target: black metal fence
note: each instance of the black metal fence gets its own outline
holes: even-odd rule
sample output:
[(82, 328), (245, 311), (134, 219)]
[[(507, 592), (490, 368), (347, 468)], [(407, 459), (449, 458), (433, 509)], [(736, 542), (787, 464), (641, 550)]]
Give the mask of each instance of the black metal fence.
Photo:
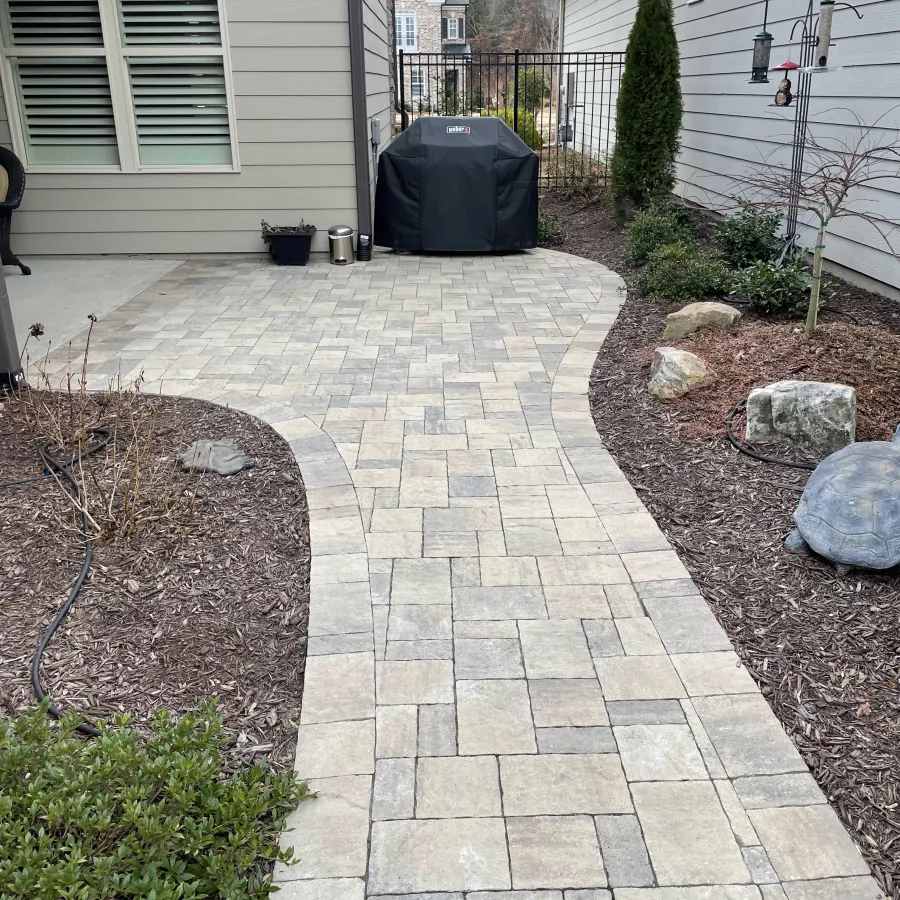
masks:
[(442, 53), (398, 53), (399, 126), (403, 130), (419, 116), (498, 116), (506, 121), (540, 157), (540, 183), (543, 188), (563, 188), (605, 183), (608, 177), (608, 161), (615, 142), (616, 107), (624, 64), (624, 53), (619, 52), (446, 54)]

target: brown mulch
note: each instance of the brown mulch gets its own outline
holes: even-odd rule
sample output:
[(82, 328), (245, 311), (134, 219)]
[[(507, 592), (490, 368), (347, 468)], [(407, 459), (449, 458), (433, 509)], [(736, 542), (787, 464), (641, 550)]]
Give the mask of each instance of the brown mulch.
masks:
[[(686, 423), (685, 436), (701, 436), (721, 433), (724, 420), (735, 405), (746, 399), (751, 390), (780, 378), (845, 383), (857, 388), (857, 440), (891, 440), (900, 418), (900, 337), (880, 328), (839, 323), (822, 325), (809, 337), (801, 324), (752, 323), (741, 327), (735, 332), (703, 331), (675, 344), (704, 359), (717, 376), (715, 381), (687, 395), (676, 403), (678, 414)], [(648, 348), (643, 360), (649, 361), (653, 348)]]
[[(310, 558), (308, 512), (302, 479), (290, 448), (271, 428), (247, 415), (195, 400), (168, 398), (139, 398), (134, 406), (138, 423), (155, 422), (155, 435), (141, 488), (141, 507), (161, 515), (125, 537), (96, 539), (91, 575), (43, 659), (43, 687), (62, 711), (76, 711), (90, 722), (128, 712), (139, 727), (146, 724), (157, 707), (182, 712), (214, 697), (234, 739), (228, 765), (235, 767), (265, 756), (278, 768), (292, 765), (303, 684), (308, 616)], [(0, 709), (12, 715), (34, 702), (28, 674), (35, 646), (67, 594), (84, 559), (72, 504), (53, 478), (38, 483), (0, 489)], [(35, 430), (25, 422), (19, 401), (7, 401), (0, 405), (0, 482), (41, 473)], [(230, 477), (175, 472), (175, 456), (199, 437), (234, 438), (258, 466)], [(109, 451), (96, 457), (98, 482), (108, 488), (112, 474)], [(104, 409), (99, 407), (90, 412), (104, 425)], [(115, 451), (121, 459), (127, 450), (121, 440)], [(174, 497), (179, 501), (171, 510), (165, 504)]]

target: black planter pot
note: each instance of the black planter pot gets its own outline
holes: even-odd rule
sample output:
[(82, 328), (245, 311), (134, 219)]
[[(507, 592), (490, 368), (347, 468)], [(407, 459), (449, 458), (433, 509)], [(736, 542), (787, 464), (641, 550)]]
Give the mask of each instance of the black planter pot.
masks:
[(277, 265), (290, 266), (306, 266), (309, 260), (312, 239), (315, 231), (305, 233), (269, 233), (268, 240), (271, 255)]

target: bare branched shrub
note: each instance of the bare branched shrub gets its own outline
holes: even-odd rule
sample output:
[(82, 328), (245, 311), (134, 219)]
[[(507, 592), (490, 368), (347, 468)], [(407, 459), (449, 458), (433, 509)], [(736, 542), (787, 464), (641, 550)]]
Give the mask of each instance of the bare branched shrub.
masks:
[[(102, 540), (120, 540), (155, 522), (178, 520), (191, 512), (195, 497), (189, 481), (176, 474), (175, 461), (161, 461), (157, 452), (157, 401), (141, 394), (143, 375), (126, 384), (120, 375), (109, 379), (105, 391), (88, 391), (88, 366), (91, 333), (96, 320), (93, 316), (79, 370), (73, 370), (71, 355), (61, 384), (55, 387), (45, 359), (35, 366), (32, 388), (16, 396), (17, 410), (33, 436), (36, 455), (40, 455), (70, 501), (73, 515), (61, 524), (80, 532), (87, 521), (92, 537)], [(66, 468), (77, 486), (77, 495), (61, 469)]]
[(751, 204), (786, 212), (794, 207), (812, 216), (817, 232), (813, 263), (813, 275), (806, 329), (810, 334), (817, 325), (826, 234), (829, 225), (835, 220), (851, 218), (869, 224), (891, 255), (897, 255), (897, 234), (900, 222), (884, 215), (865, 194), (867, 188), (878, 187), (881, 181), (898, 183), (900, 162), (900, 132), (885, 123), (886, 114), (867, 126), (853, 110), (844, 110), (852, 122), (853, 136), (845, 140), (834, 136), (818, 137), (810, 125), (807, 130), (804, 170), (798, 184), (792, 179), (790, 170), (769, 161), (748, 171), (742, 179), (741, 190), (748, 190)]
[(560, 150), (552, 149), (547, 151), (543, 161), (544, 171), (542, 175), (550, 186), (568, 199), (581, 198), (591, 201), (598, 199), (605, 191), (608, 183), (609, 171), (606, 161), (572, 150)]

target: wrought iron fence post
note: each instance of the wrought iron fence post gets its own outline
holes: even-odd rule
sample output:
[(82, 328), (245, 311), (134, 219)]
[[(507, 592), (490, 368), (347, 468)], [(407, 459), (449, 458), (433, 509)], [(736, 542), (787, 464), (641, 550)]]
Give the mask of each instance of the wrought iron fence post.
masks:
[(514, 83), (513, 94), (514, 102), (513, 125), (513, 130), (518, 133), (519, 113), (519, 82), (520, 52), (517, 48), (514, 54)]
[(404, 52), (402, 48), (398, 52), (399, 86), (401, 126), (401, 132), (406, 130), (408, 120), (406, 112), (405, 92)]

